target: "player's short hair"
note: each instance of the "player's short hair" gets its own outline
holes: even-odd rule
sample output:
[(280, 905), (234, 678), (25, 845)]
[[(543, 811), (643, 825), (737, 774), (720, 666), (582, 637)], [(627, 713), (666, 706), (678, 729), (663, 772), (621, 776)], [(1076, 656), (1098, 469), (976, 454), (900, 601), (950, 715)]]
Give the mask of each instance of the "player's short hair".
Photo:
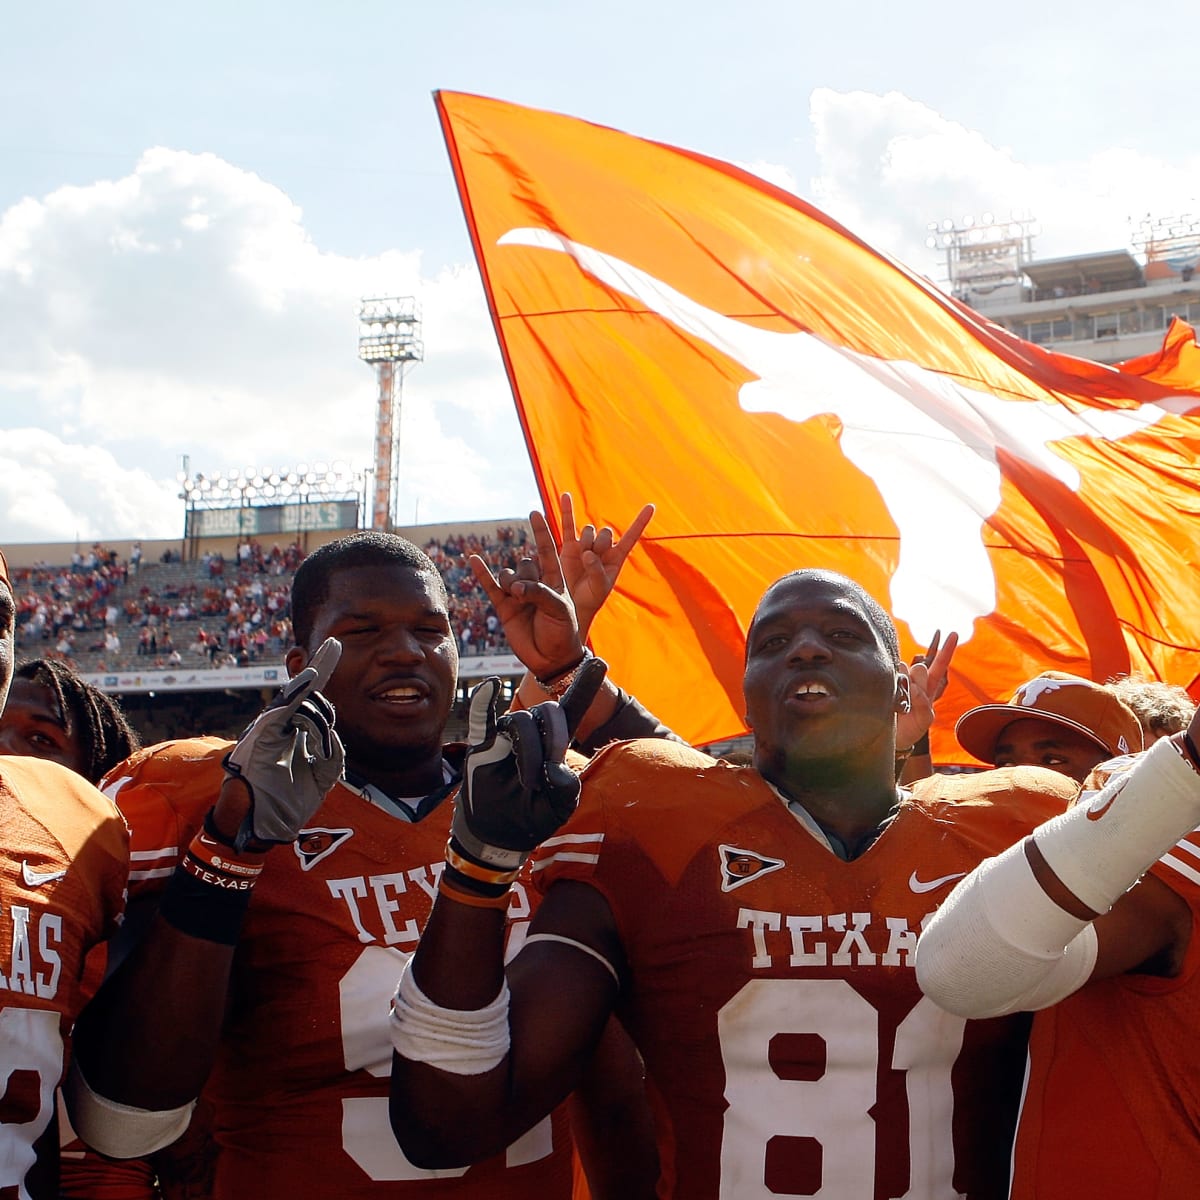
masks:
[(51, 694), (68, 734), (80, 748), (84, 778), (97, 785), (105, 774), (140, 747), (141, 740), (115, 699), (82, 679), (65, 663), (52, 659), (34, 659), (19, 666), (14, 673), (16, 677), (46, 688)]
[(448, 596), (444, 581), (436, 566), (420, 547), (400, 536), (377, 531), (363, 531), (328, 542), (305, 558), (296, 571), (291, 591), (291, 617), (295, 642), (298, 646), (307, 647), (321, 606), (329, 599), (331, 578), (340, 571), (354, 568), (398, 564), (432, 576), (439, 599), (448, 605)]
[(893, 619), (871, 594), (857, 582), (839, 573), (819, 568), (801, 568), (784, 575), (769, 586), (768, 592), (786, 581), (796, 579), (808, 579), (837, 585), (851, 592), (863, 607), (870, 623), (882, 640), (895, 667), (899, 667), (902, 662), (897, 631)]
[(1143, 729), (1147, 746), (1159, 737), (1171, 735), (1187, 728), (1196, 709), (1196, 703), (1183, 687), (1147, 678), (1137, 672), (1126, 676), (1110, 680), (1104, 686), (1133, 710)]

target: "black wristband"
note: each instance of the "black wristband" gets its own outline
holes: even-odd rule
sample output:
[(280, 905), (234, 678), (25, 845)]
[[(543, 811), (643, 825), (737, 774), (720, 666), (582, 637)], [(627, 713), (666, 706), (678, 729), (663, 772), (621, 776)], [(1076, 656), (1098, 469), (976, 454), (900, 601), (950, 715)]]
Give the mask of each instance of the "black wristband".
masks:
[(250, 902), (253, 888), (217, 884), (204, 880), (181, 862), (176, 868), (163, 894), (159, 909), (161, 917), (174, 928), (191, 937), (228, 946), (237, 944), (243, 919)]
[(931, 753), (929, 733), (927, 731), (910, 747), (909, 754), (915, 756), (927, 756)]
[(511, 883), (490, 883), (470, 877), (447, 863), (443, 868), (442, 876), (448, 883), (462, 891), (482, 897), (495, 898), (506, 895), (511, 887)]

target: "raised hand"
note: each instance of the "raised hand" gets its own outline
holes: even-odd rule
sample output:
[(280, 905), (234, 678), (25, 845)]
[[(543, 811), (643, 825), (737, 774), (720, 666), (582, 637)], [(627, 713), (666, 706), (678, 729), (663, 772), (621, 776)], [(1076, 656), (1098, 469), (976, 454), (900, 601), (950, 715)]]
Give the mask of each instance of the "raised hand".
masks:
[(564, 762), (567, 747), (602, 684), (607, 668), (603, 660), (588, 658), (561, 699), (497, 717), (495, 708), (501, 681), (492, 676), (472, 691), (468, 722), (469, 747), (452, 823), (451, 843), (457, 852), (480, 866), (499, 871), (516, 871), (534, 848), (551, 835), (574, 813), (580, 790), (578, 777)]
[(896, 746), (902, 750), (912, 746), (927, 733), (935, 718), (935, 704), (947, 687), (949, 666), (959, 640), (957, 633), (951, 631), (942, 642), (940, 631), (936, 631), (926, 651), (916, 656), (911, 664), (906, 667), (909, 683), (910, 709), (897, 717)]
[(645, 505), (619, 540), (610, 526), (598, 528), (589, 523), (577, 531), (571, 493), (562, 493), (560, 504), (562, 541), (559, 553), (562, 574), (575, 607), (581, 638), (586, 639), (593, 619), (609, 596), (629, 554), (637, 543), (656, 511), (652, 504)]
[(228, 795), (225, 787), (213, 817), (219, 830), (227, 830), (237, 823), (228, 816), (231, 809), (245, 809), (232, 842), (237, 850), (243, 850), (251, 841), (268, 846), (292, 841), (343, 773), (344, 750), (334, 728), (334, 708), (319, 690), (331, 677), (341, 654), (341, 643), (330, 637), (319, 647), (306, 668), (285, 684), (270, 705), (250, 724), (223, 761), (227, 774), (244, 785), (249, 795), (248, 811), (243, 797)]
[(476, 554), (469, 561), (473, 574), (489, 598), (504, 628), (505, 635), (515, 654), (536, 677), (547, 678), (567, 672), (583, 658), (584, 649), (571, 596), (567, 589), (554, 540), (544, 516), (534, 511), (530, 517), (535, 543), (535, 553), (521, 560), (515, 569), (506, 568), (496, 577), (486, 562)]

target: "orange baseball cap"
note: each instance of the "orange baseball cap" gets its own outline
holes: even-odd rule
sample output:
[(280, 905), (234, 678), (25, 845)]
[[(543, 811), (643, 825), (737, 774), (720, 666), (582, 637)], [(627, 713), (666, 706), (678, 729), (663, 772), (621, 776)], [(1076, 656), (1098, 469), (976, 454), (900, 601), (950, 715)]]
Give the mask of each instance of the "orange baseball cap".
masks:
[(1144, 747), (1141, 726), (1133, 710), (1106, 688), (1082, 677), (1058, 671), (1047, 671), (1020, 686), (1008, 704), (981, 705), (968, 711), (956, 722), (955, 734), (960, 745), (972, 755), (984, 762), (992, 762), (998, 735), (1013, 721), (1029, 718), (1040, 719), (1071, 729), (1091, 738), (1107, 751), (1110, 757), (1141, 751)]
[(6, 560), (1, 550), (0, 552), (0, 581), (7, 585), (11, 589), (11, 580), (8, 569)]

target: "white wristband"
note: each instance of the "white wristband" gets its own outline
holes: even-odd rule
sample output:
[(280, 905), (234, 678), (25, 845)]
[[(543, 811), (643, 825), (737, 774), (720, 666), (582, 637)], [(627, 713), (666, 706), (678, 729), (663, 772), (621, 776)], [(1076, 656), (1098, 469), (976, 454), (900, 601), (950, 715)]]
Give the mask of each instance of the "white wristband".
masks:
[(72, 1126), (83, 1141), (101, 1154), (118, 1159), (144, 1157), (175, 1142), (188, 1128), (195, 1105), (194, 1101), (175, 1109), (159, 1111), (142, 1109), (112, 1101), (92, 1091), (75, 1061), (62, 1088)]
[(1167, 739), (1159, 740), (1127, 772), (1114, 776), (1100, 792), (1082, 799), (1072, 809), (1037, 828), (1033, 836), (1040, 853), (1057, 877), (1081, 902), (1097, 913), (1105, 913), (1147, 870), (1181, 838), (1200, 824), (1200, 777)]
[(391, 1006), (390, 1029), (393, 1046), (400, 1057), (458, 1075), (479, 1075), (497, 1067), (508, 1054), (510, 1043), (508, 1016), (509, 990), (505, 980), (496, 999), (486, 1007), (476, 1010), (458, 1010), (443, 1008), (429, 999), (414, 981), (410, 959), (404, 966)]

